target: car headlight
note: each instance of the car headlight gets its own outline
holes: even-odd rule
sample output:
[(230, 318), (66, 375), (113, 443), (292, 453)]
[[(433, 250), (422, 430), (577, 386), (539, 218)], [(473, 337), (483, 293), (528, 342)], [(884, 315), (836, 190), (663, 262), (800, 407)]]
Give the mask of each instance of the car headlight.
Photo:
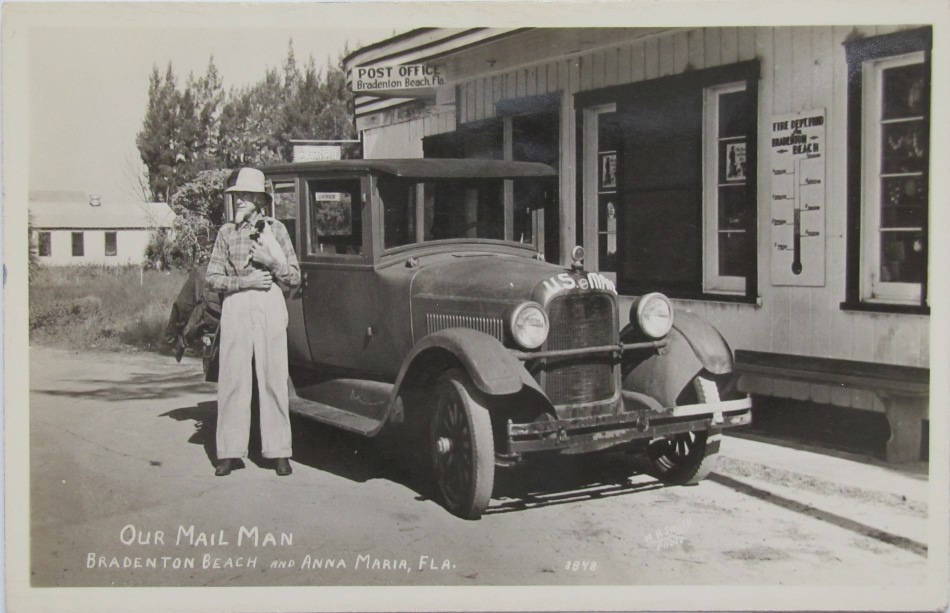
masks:
[(519, 345), (526, 349), (535, 349), (541, 346), (546, 340), (549, 330), (549, 323), (546, 313), (540, 305), (530, 302), (526, 302), (517, 306), (511, 314), (510, 327), (512, 336)]
[(631, 320), (635, 320), (642, 331), (647, 335), (653, 338), (661, 338), (668, 334), (673, 324), (673, 308), (669, 299), (661, 293), (651, 293), (640, 297), (634, 303), (631, 310)]

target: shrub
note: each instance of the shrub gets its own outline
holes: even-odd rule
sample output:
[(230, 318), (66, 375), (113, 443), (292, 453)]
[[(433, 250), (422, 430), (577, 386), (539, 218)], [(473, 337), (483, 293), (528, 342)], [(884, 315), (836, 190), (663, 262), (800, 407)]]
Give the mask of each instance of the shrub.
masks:
[(164, 272), (133, 267), (107, 267), (85, 266), (64, 268), (43, 267), (30, 283), (29, 322), (31, 342), (74, 349), (154, 349), (162, 347), (162, 333), (174, 300), (187, 276), (185, 272)]

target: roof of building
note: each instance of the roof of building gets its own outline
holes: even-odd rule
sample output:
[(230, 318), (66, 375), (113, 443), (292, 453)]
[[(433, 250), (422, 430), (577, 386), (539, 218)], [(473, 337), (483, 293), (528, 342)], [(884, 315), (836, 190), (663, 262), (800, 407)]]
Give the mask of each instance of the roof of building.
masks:
[(314, 161), (270, 166), (262, 169), (271, 173), (293, 172), (335, 172), (344, 171), (384, 173), (406, 178), (455, 179), (539, 177), (556, 176), (556, 171), (552, 167), (540, 163), (477, 159), (411, 158), (413, 159), (369, 159)]
[(35, 229), (84, 229), (101, 228), (146, 229), (171, 227), (176, 215), (166, 203), (156, 203), (102, 204), (98, 206), (91, 206), (88, 200), (47, 200), (41, 201), (31, 200), (29, 207), (32, 224)]

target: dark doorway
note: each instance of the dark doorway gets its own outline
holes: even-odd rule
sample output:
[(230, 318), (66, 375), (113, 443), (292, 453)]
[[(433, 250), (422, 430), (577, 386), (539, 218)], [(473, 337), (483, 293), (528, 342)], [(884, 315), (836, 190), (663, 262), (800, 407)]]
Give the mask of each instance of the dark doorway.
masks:
[(621, 291), (634, 294), (649, 291), (664, 291), (675, 294), (694, 291), (702, 285), (702, 97), (697, 87), (687, 91), (665, 92), (663, 96), (639, 97), (618, 103), (618, 117), (622, 132), (620, 178), (622, 201), (618, 214), (618, 223), (623, 239), (618, 246), (618, 279)]
[[(524, 182), (515, 185), (514, 200), (513, 238), (520, 241), (522, 237), (532, 237), (535, 230), (543, 229), (538, 245), (542, 246), (546, 261), (558, 262), (560, 258), (559, 230), (560, 226), (558, 181), (556, 177), (547, 180)], [(512, 127), (512, 159), (516, 161), (539, 162), (559, 169), (559, 116), (556, 110), (511, 117)], [(531, 213), (534, 209), (542, 212), (541, 222)]]

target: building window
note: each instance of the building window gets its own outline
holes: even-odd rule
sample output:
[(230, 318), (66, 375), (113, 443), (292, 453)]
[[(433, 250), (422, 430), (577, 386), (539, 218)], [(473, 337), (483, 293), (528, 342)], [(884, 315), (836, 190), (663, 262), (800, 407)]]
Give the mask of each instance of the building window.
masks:
[(615, 281), (617, 268), (617, 209), (619, 205), (618, 192), (619, 181), (618, 170), (622, 161), (618, 156), (619, 128), (617, 121), (616, 104), (612, 103), (583, 109), (584, 157), (583, 177), (584, 191), (584, 243), (587, 248), (587, 264), (594, 270), (606, 273)]
[(744, 81), (706, 88), (704, 94), (704, 140), (703, 245), (704, 252), (703, 291), (743, 294), (745, 289), (746, 258), (750, 250), (748, 226), (750, 214), (746, 169), (747, 147), (747, 133), (742, 119), (749, 113)]
[(84, 254), (84, 238), (82, 232), (71, 232), (72, 252), (72, 256), (77, 257), (82, 257)]
[(583, 131), (585, 243), (598, 249), (599, 268), (614, 267), (620, 292), (633, 295), (658, 291), (675, 298), (743, 302), (753, 302), (757, 299), (756, 208), (756, 161), (759, 61), (749, 61), (576, 94), (575, 101)]
[(847, 47), (849, 70), (849, 152), (864, 152), (849, 158), (849, 180), (848, 293), (844, 308), (927, 310), (926, 282), (928, 263), (928, 249), (930, 85), (930, 28), (925, 28), (849, 42)]
[(47, 257), (51, 256), (51, 232), (38, 232), (38, 255), (41, 257)]
[(117, 256), (117, 232), (104, 232), (105, 240), (105, 246), (104, 250), (105, 256)]

